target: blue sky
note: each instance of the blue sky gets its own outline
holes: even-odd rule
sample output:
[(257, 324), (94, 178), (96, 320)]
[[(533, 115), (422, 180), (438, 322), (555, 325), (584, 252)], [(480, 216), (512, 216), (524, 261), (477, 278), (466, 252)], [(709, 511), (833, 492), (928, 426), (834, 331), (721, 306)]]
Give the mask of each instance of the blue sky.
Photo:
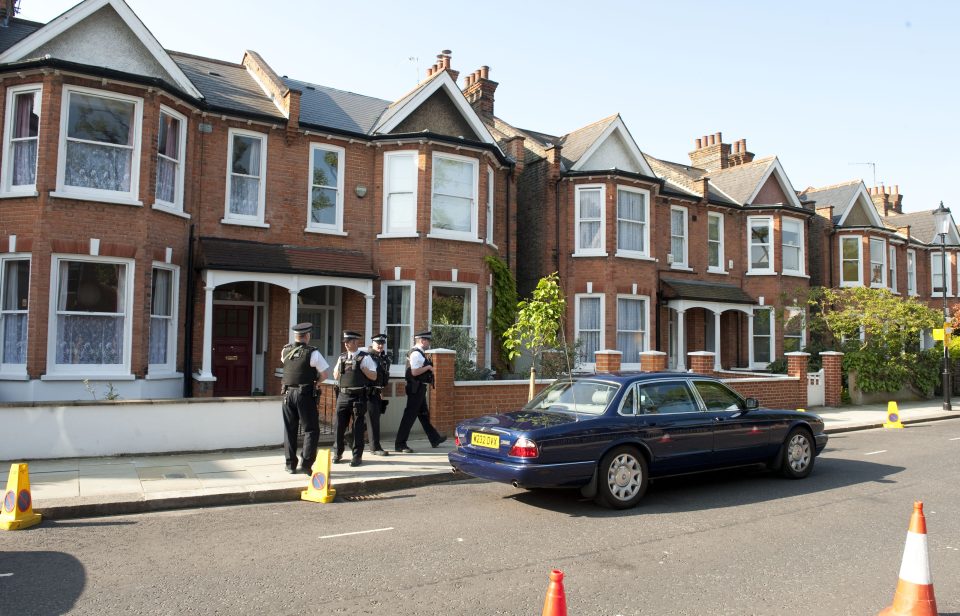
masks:
[[(417, 83), (442, 49), (452, 49), (452, 67), (465, 75), (486, 64), (497, 83), (495, 114), (516, 126), (559, 135), (619, 112), (642, 150), (657, 157), (686, 163), (696, 137), (721, 131), (727, 143), (743, 138), (756, 156), (778, 155), (796, 190), (861, 178), (873, 185), (873, 167), (854, 163), (875, 163), (877, 184), (899, 185), (906, 211), (930, 210), (942, 199), (960, 221), (960, 102), (958, 89), (960, 41), (953, 30), (960, 21), (960, 3), (944, 1), (723, 2), (573, 1), (404, 2), (383, 1), (331, 2), (227, 0), (127, 0), (129, 4), (165, 48), (239, 63), (245, 49), (257, 50), (279, 74), (389, 100), (397, 99)], [(21, 18), (46, 22), (76, 4), (71, 0), (21, 0)]]

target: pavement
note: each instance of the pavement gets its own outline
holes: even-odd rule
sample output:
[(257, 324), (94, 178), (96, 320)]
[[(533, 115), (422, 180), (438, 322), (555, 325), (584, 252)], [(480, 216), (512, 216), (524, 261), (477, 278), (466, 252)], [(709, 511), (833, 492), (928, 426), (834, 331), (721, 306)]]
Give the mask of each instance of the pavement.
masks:
[[(282, 448), (251, 450), (42, 460), (28, 461), (34, 511), (51, 520), (149, 512), (165, 510), (298, 500), (310, 479), (304, 475), (290, 475), (285, 472)], [(455, 447), (451, 438), (436, 449), (426, 440), (409, 440), (409, 446), (415, 453), (404, 454), (391, 451), (386, 458), (365, 453), (361, 467), (351, 467), (347, 464), (332, 465), (330, 479), (337, 500), (369, 497), (383, 492), (445, 482), (465, 478), (452, 472), (446, 454)], [(887, 404), (877, 404), (852, 407), (807, 409), (824, 418), (827, 434), (882, 427), (887, 418)], [(900, 416), (904, 425), (960, 417), (960, 411), (944, 412), (940, 400), (899, 403)], [(332, 444), (321, 437), (321, 449)], [(8, 463), (0, 462), (0, 470)]]

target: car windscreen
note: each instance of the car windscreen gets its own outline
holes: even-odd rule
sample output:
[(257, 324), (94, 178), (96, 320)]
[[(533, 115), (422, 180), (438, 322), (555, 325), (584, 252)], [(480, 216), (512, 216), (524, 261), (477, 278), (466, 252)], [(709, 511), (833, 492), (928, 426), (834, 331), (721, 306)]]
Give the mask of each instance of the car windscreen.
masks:
[(581, 414), (599, 415), (603, 413), (619, 389), (619, 385), (597, 381), (583, 380), (576, 381), (558, 381), (544, 390), (524, 406), (524, 410), (541, 410), (562, 411)]

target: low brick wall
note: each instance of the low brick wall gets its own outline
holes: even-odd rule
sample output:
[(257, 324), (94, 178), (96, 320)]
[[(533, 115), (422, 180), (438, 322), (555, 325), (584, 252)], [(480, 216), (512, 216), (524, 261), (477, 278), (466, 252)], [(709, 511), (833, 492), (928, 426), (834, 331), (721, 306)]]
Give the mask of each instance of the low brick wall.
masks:
[[(472, 381), (454, 382), (452, 390), (452, 403), (435, 404), (431, 402), (431, 414), (432, 422), (439, 431), (451, 435), (456, 424), (463, 420), (488, 414), (518, 410), (529, 400), (529, 380), (512, 380), (510, 381)], [(536, 380), (535, 389), (538, 393), (554, 380)]]
[[(756, 398), (762, 407), (787, 409), (806, 408), (807, 398), (807, 385), (805, 377), (779, 377), (733, 378), (721, 378), (723, 382), (742, 396)], [(725, 373), (719, 375), (723, 377)]]

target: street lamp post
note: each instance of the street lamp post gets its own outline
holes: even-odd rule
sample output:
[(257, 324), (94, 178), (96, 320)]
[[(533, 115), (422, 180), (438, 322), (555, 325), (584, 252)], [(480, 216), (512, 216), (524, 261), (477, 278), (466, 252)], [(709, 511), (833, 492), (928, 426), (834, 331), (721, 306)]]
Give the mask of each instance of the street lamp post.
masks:
[(942, 201), (938, 209), (934, 211), (936, 229), (941, 241), (941, 273), (942, 277), (941, 284), (943, 299), (944, 333), (943, 346), (944, 350), (942, 378), (943, 400), (943, 410), (952, 412), (951, 397), (951, 371), (948, 340), (948, 333), (950, 318), (947, 302), (947, 290), (946, 257), (945, 248), (946, 236), (952, 223), (952, 217), (949, 208), (945, 208)]

